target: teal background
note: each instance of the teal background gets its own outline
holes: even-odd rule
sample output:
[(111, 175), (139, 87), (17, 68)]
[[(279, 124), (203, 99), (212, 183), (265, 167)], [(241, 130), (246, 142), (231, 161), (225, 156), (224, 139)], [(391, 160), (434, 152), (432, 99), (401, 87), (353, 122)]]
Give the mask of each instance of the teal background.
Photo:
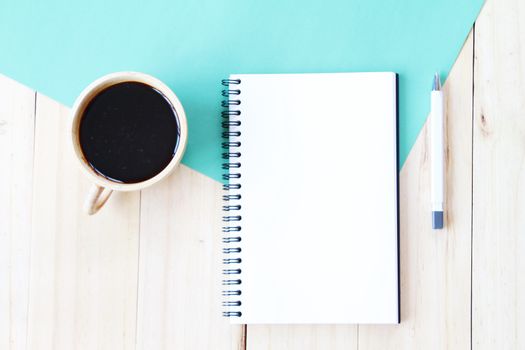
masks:
[(279, 1), (201, 0), (197, 1), (163, 0), (139, 1), (129, 0), (49, 1), (0, 0), (0, 72), (41, 92), (70, 107), (82, 89), (94, 79), (113, 71), (134, 70), (151, 74), (166, 82), (179, 97), (187, 113), (189, 128), (189, 143), (183, 163), (215, 179), (220, 180), (220, 89), (220, 80), (232, 73), (270, 73), (372, 71), (394, 71), (400, 74), (400, 166), (404, 162), (427, 116), (432, 75), (437, 69), (446, 77), (482, 5), (483, 0), (371, 0)]

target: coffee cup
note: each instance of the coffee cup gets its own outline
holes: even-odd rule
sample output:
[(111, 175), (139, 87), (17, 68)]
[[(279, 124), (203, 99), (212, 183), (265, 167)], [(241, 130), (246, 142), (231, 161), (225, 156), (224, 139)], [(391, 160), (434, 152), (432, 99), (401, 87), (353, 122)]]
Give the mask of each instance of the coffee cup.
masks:
[(161, 81), (149, 75), (136, 72), (118, 72), (101, 77), (85, 88), (76, 100), (71, 111), (71, 139), (74, 152), (82, 173), (89, 178), (92, 183), (84, 204), (85, 211), (91, 215), (97, 212), (106, 202), (113, 191), (136, 191), (151, 186), (165, 178), (177, 167), (181, 160), (187, 144), (187, 123), (183, 106), (173, 91)]

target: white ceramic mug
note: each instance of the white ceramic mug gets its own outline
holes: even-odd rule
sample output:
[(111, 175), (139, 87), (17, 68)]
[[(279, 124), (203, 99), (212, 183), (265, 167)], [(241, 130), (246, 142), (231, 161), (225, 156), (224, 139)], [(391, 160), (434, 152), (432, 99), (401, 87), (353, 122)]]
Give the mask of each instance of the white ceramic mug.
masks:
[[(98, 79), (85, 88), (76, 100), (71, 112), (72, 116), (71, 121), (71, 139), (75, 155), (82, 171), (93, 183), (84, 204), (84, 208), (87, 213), (91, 215), (95, 213), (104, 205), (111, 195), (112, 191), (131, 191), (140, 190), (150, 186), (158, 182), (170, 174), (177, 166), (180, 162), (185, 150), (187, 141), (187, 123), (185, 113), (181, 103), (175, 94), (163, 83), (159, 80), (149, 75), (136, 72), (120, 72), (107, 75)], [(112, 181), (96, 172), (90, 165), (83, 154), (79, 139), (79, 132), (80, 122), (86, 108), (92, 100), (95, 97), (102, 91), (111, 86), (122, 82), (136, 82), (143, 83), (152, 87), (162, 93), (171, 104), (175, 112), (180, 132), (178, 145), (170, 162), (160, 173), (144, 181), (135, 183), (124, 183)]]

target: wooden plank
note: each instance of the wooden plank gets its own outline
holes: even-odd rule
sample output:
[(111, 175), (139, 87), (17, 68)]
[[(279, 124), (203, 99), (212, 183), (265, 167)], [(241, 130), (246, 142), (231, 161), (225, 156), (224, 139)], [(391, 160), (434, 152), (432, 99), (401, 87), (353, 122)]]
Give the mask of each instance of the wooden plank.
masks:
[(466, 42), (447, 80), (444, 88), (446, 99), (446, 202), (445, 231), (431, 231), (429, 135), (429, 123), (425, 126), (400, 173), (401, 257), (401, 324), (397, 326), (359, 326), (359, 349), (466, 349), (470, 347), (470, 294), (471, 206), (471, 158), (473, 39), (471, 34)]
[(0, 349), (22, 349), (26, 347), (27, 309), (29, 287), (29, 271), (31, 224), (34, 124), (35, 92), (0, 74), (0, 162), (1, 166), (0, 177)]
[(137, 347), (142, 349), (244, 349), (242, 326), (230, 326), (228, 320), (222, 317), (221, 299), (222, 259), (221, 227), (222, 185), (217, 182), (182, 165), (166, 180), (142, 192), (141, 207), (141, 219)]
[(488, 1), (476, 25), (475, 98), (473, 158), (474, 158), (473, 183), (473, 258), (472, 341), (474, 349), (525, 349), (525, 173), (524, 169), (525, 149), (525, 119), (524, 115), (525, 77), (523, 70), (525, 66), (525, 30), (523, 23), (525, 8), (520, 0)]
[(342, 349), (348, 350), (357, 349), (357, 325), (274, 325), (270, 326), (258, 325), (249, 325), (247, 333), (247, 350), (257, 349), (288, 350), (298, 349), (311, 350), (318, 350), (329, 349), (333, 350)]
[(135, 340), (139, 215), (140, 193), (116, 193), (98, 215), (90, 217), (82, 212), (82, 202), (90, 185), (77, 167), (69, 141), (69, 117), (67, 108), (39, 94), (37, 98), (36, 115), (33, 204), (28, 339), (28, 347), (42, 349), (86, 349), (105, 348), (110, 349), (133, 348)]

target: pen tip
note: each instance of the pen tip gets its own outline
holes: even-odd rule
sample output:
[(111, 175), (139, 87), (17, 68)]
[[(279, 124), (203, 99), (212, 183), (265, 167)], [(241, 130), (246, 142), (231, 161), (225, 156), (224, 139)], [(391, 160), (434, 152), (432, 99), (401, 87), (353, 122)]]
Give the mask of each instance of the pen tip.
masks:
[(436, 72), (434, 76), (433, 85), (432, 90), (435, 91), (440, 91), (441, 89), (441, 85), (440, 76), (438, 72)]

